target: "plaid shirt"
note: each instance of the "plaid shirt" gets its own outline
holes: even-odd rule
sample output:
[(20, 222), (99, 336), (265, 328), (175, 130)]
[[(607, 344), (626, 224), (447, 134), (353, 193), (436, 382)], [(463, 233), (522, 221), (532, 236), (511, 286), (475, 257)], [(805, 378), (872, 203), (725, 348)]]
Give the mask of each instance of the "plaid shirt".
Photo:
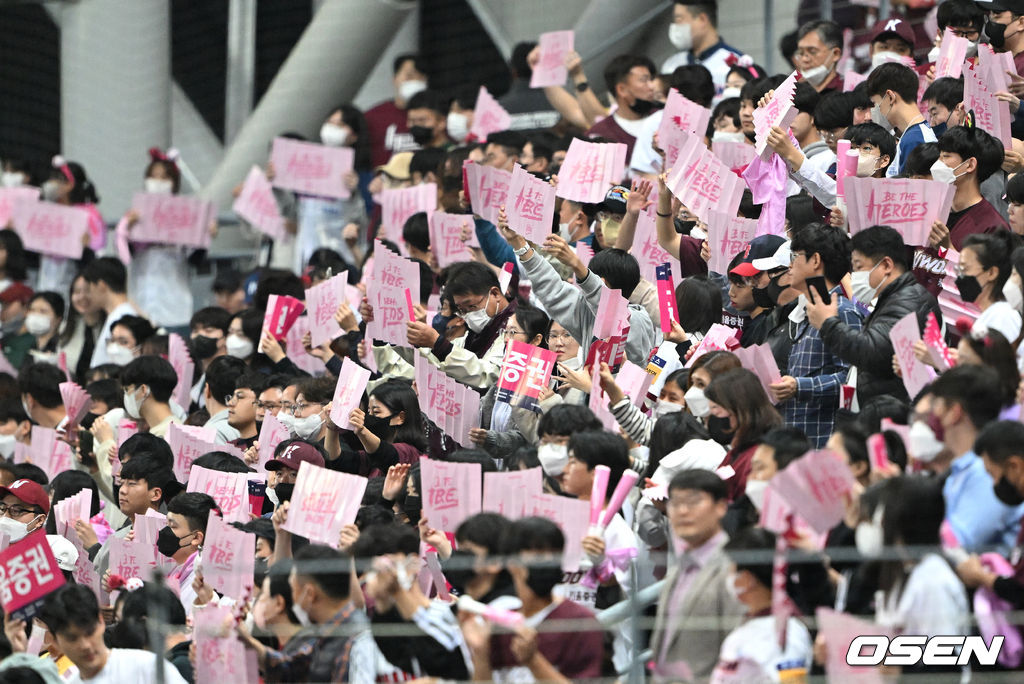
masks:
[[(787, 425), (799, 428), (804, 431), (815, 449), (824, 447), (832, 433), (835, 415), (839, 407), (840, 387), (846, 379), (849, 371), (849, 364), (830, 352), (823, 343), (818, 330), (813, 327), (805, 316), (801, 322), (788, 321), (788, 332), (793, 344), (789, 358), (787, 374), (797, 380), (797, 390), (795, 396), (777, 406)], [(832, 297), (838, 299), (838, 318), (855, 331), (862, 328), (862, 315), (851, 301), (842, 296), (842, 289), (837, 286), (831, 290)], [(804, 311), (798, 306), (797, 311)]]
[(376, 664), (374, 647), (367, 616), (355, 608), (354, 604), (349, 603), (328, 621), (309, 630), (302, 630), (291, 639), (282, 651), (268, 649), (266, 655), (265, 682), (353, 682), (359, 684), (372, 684), (376, 678)]

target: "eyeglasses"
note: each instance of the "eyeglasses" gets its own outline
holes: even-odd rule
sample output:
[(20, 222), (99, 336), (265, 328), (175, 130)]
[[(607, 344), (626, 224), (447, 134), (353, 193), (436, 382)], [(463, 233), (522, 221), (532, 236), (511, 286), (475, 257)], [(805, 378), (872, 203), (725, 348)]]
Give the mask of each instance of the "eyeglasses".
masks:
[(827, 143), (835, 143), (838, 139), (838, 134), (834, 131), (826, 130), (822, 129), (818, 129), (819, 133), (823, 139)]
[(28, 508), (15, 504), (11, 505), (4, 503), (0, 503), (0, 516), (9, 514), (13, 518), (19, 518), (27, 513), (40, 514), (42, 511), (37, 508)]
[(224, 404), (227, 405), (245, 400), (251, 400), (255, 398), (245, 393), (237, 392), (231, 395), (227, 395), (224, 399)]
[(957, 265), (954, 269), (954, 272), (957, 277), (961, 277), (967, 275), (971, 275), (966, 273), (965, 267), (961, 265)]
[(704, 503), (708, 497), (706, 494), (692, 494), (687, 496), (673, 497), (669, 499), (668, 505), (672, 507), (683, 509), (683, 508), (690, 509), (697, 507)]
[(567, 331), (562, 333), (551, 333), (546, 337), (549, 343), (563, 342), (567, 343), (572, 341), (574, 338)]
[(805, 57), (809, 57), (814, 58), (821, 52), (821, 48), (811, 47), (805, 48), (799, 48), (795, 51), (794, 55), (798, 58)]
[(257, 408), (268, 410), (272, 411), (278, 409), (283, 408), (284, 404), (277, 402), (266, 402), (257, 400), (255, 404)]
[(465, 307), (455, 306), (455, 311), (459, 316), (476, 311), (484, 307), (487, 301), (487, 296), (484, 296), (475, 304)]
[(288, 414), (294, 414), (303, 411), (310, 406), (323, 406), (323, 404), (318, 402), (305, 402), (303, 403), (296, 403), (292, 404), (284, 403), (281, 404), (281, 411)]
[(980, 32), (975, 29), (962, 29), (950, 27), (946, 27), (954, 36), (967, 39), (973, 41), (977, 40), (980, 36)]
[(505, 339), (509, 339), (517, 335), (526, 335), (527, 332), (513, 328), (506, 328), (504, 332)]
[(806, 260), (807, 256), (804, 252), (800, 251), (795, 251), (791, 253), (791, 264), (795, 262), (798, 257), (802, 257)]

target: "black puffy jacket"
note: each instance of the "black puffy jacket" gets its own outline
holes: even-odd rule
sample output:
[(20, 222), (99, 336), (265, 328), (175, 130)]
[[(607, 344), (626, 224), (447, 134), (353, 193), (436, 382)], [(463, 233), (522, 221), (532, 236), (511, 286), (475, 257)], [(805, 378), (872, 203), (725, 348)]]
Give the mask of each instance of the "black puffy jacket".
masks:
[(928, 312), (934, 312), (941, 326), (942, 315), (936, 298), (917, 282), (911, 271), (900, 276), (881, 292), (874, 310), (864, 322), (862, 330), (853, 330), (836, 317), (829, 318), (822, 325), (820, 335), (826, 347), (833, 353), (858, 368), (857, 385), (858, 402), (862, 407), (873, 398), (882, 395), (890, 395), (905, 401), (909, 400), (903, 381), (893, 373), (892, 362), (894, 352), (889, 333), (895, 324), (912, 312), (917, 314), (919, 328), (923, 332)]

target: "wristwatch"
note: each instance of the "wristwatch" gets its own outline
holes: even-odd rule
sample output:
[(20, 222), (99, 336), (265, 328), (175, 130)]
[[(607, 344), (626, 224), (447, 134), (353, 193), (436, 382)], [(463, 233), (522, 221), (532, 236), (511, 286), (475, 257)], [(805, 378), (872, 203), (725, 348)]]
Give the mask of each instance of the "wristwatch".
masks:
[(514, 253), (516, 257), (521, 257), (531, 250), (531, 246), (527, 243), (526, 245), (518, 249), (514, 249)]
[(582, 93), (586, 91), (589, 87), (589, 83), (585, 80), (584, 82), (577, 84), (576, 87), (577, 92)]

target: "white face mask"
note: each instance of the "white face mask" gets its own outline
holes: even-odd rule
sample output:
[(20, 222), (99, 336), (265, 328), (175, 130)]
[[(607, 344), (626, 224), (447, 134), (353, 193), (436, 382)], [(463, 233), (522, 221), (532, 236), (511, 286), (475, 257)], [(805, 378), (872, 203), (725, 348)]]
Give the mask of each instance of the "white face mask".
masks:
[(873, 106), (871, 110), (871, 121), (884, 128), (888, 132), (892, 132), (894, 127), (892, 123), (890, 123), (886, 116), (882, 113), (880, 104)]
[(882, 526), (884, 507), (879, 504), (872, 517), (872, 521), (863, 521), (858, 524), (855, 530), (855, 542), (858, 552), (866, 558), (877, 558), (882, 555), (884, 547), (884, 534)]
[(0, 456), (8, 459), (12, 457), (15, 450), (16, 440), (15, 435), (12, 434), (8, 435), (0, 435)]
[(419, 92), (426, 90), (427, 86), (426, 82), (418, 80), (412, 80), (401, 83), (398, 88), (398, 92), (399, 96), (402, 100), (407, 101)]
[(726, 87), (722, 93), (722, 99), (740, 98), (742, 89), (735, 87)]
[(726, 589), (729, 595), (739, 604), (741, 593), (736, 586), (736, 582), (738, 575), (736, 572), (728, 572), (726, 580)]
[(123, 400), (124, 411), (130, 418), (137, 419), (141, 418), (140, 410), (142, 404), (148, 396), (148, 389), (144, 394), (142, 400), (137, 400), (134, 392), (125, 392)]
[(938, 440), (933, 430), (924, 421), (915, 421), (911, 427), (909, 433), (909, 446), (910, 454), (914, 459), (923, 463), (931, 463), (944, 448), (944, 443)]
[(171, 195), (173, 191), (173, 181), (168, 179), (146, 178), (144, 181), (144, 189), (146, 193)]
[(325, 146), (334, 147), (340, 147), (346, 144), (348, 136), (348, 130), (335, 124), (326, 122), (321, 126), (320, 135), (321, 141)]
[(478, 310), (464, 314), (462, 317), (469, 329), (476, 333), (482, 332), (492, 320), (494, 316), (487, 314), (487, 309), (491, 300), (490, 292), (483, 307)]
[(858, 178), (865, 178), (873, 176), (876, 171), (880, 157), (862, 152), (859, 156), (856, 174)]
[(804, 72), (800, 72), (801, 78), (809, 82), (814, 88), (820, 85), (824, 82), (831, 70), (831, 65), (826, 62)]
[(655, 419), (671, 414), (681, 412), (684, 407), (680, 404), (672, 402), (664, 401), (659, 399), (655, 405), (652, 414)]
[(292, 603), (292, 610), (299, 622), (304, 627), (310, 627), (313, 623), (308, 614), (299, 604), (297, 600)]
[(766, 491), (769, 483), (767, 480), (750, 480), (748, 479), (745, 490), (747, 497), (758, 511), (762, 510)]
[(570, 228), (571, 224), (569, 223), (559, 223), (559, 235), (568, 242), (571, 236)]
[(1005, 283), (1002, 291), (1005, 299), (1016, 311), (1021, 312), (1024, 310), (1024, 295), (1019, 285), (1014, 278), (1010, 278)]
[(937, 63), (941, 50), (940, 46), (934, 46), (929, 52), (926, 60), (930, 63)]
[(906, 58), (892, 51), (882, 51), (875, 53), (872, 57), (872, 70), (883, 64), (891, 62), (901, 63)]
[(133, 350), (123, 345), (112, 342), (109, 342), (106, 349), (107, 352), (108, 362), (120, 366), (124, 366), (131, 362), (135, 357)]
[(669, 26), (669, 38), (671, 43), (675, 46), (677, 50), (683, 51), (690, 50), (693, 44), (692, 33), (692, 26), (688, 23), (671, 23)]
[(289, 431), (296, 438), (307, 440), (311, 439), (320, 432), (323, 425), (323, 419), (320, 413), (313, 414), (304, 418), (296, 418), (290, 414), (286, 414), (282, 412), (278, 415), (278, 419)]
[(0, 176), (0, 185), (10, 188), (13, 187), (20, 187), (24, 182), (24, 175), (19, 172), (3, 172)]
[(51, 329), (52, 319), (48, 315), (40, 313), (28, 313), (25, 319), (26, 330), (31, 334), (37, 336), (47, 334)]
[(959, 168), (967, 162), (963, 162), (955, 167), (951, 168), (940, 159), (935, 162), (930, 168), (932, 179), (947, 184), (954, 184), (958, 177), (955, 172)]
[(544, 470), (549, 476), (556, 477), (562, 473), (568, 462), (568, 450), (566, 445), (550, 444), (541, 444), (537, 450), (538, 458)]
[(457, 142), (462, 143), (467, 139), (469, 132), (468, 118), (465, 114), (454, 112), (449, 112), (446, 125), (449, 136)]
[(968, 44), (965, 57), (967, 59), (973, 59), (977, 57), (978, 51), (978, 41), (969, 41)]
[(41, 195), (43, 200), (54, 202), (59, 198), (60, 192), (60, 183), (55, 180), (49, 180), (44, 182), (41, 188)]
[(244, 336), (236, 335), (229, 335), (226, 340), (226, 353), (230, 356), (244, 360), (250, 357), (254, 350), (254, 346), (253, 342)]
[(710, 412), (710, 406), (703, 390), (693, 385), (685, 394), (684, 397), (687, 407), (692, 415), (699, 418), (704, 418), (708, 416)]
[(9, 537), (11, 543), (17, 542), (25, 537), (28, 533), (28, 523), (21, 522), (5, 516), (0, 518), (0, 532), (6, 533)]
[(712, 142), (721, 142), (744, 143), (746, 139), (743, 133), (741, 132), (715, 131), (712, 136)]
[(267, 487), (265, 491), (265, 495), (268, 500), (272, 503), (275, 508), (280, 505), (280, 501), (275, 488), (271, 487)]
[(877, 295), (877, 288), (870, 286), (870, 275), (880, 264), (876, 264), (872, 269), (865, 271), (855, 271), (851, 273), (851, 277), (852, 293), (855, 299), (865, 305), (870, 305)]

